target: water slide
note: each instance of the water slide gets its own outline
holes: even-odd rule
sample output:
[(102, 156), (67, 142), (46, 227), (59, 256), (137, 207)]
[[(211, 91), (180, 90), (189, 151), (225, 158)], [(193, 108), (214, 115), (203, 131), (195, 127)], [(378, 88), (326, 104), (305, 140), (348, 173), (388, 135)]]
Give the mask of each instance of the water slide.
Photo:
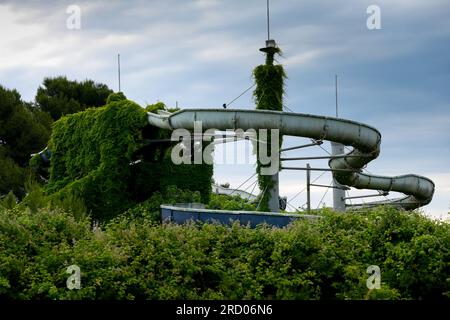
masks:
[(233, 129), (240, 129), (244, 130), (253, 129), (279, 129), (281, 135), (311, 138), (318, 140), (326, 140), (344, 145), (354, 147), (351, 151), (338, 157), (331, 158), (328, 163), (333, 172), (334, 179), (341, 185), (361, 189), (370, 189), (388, 192), (392, 191), (404, 193), (406, 196), (399, 198), (365, 203), (365, 205), (373, 205), (390, 204), (407, 210), (411, 210), (428, 204), (432, 199), (435, 187), (433, 181), (425, 177), (412, 174), (389, 177), (363, 173), (362, 169), (371, 161), (377, 158), (380, 152), (381, 135), (378, 130), (365, 124), (344, 119), (306, 114), (274, 111), (237, 109), (185, 109), (174, 113), (163, 112), (159, 114), (149, 113), (148, 118), (150, 124), (157, 127), (170, 130), (181, 129), (194, 130), (194, 121), (201, 121), (203, 130), (212, 129), (222, 130)]

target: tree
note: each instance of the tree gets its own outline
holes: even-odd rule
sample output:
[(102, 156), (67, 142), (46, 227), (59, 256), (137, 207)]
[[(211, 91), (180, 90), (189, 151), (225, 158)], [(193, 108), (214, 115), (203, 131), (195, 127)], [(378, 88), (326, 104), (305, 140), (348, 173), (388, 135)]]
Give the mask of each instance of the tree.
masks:
[(90, 107), (99, 107), (105, 105), (107, 98), (113, 91), (104, 84), (96, 83), (91, 80), (84, 80), (83, 82), (71, 81), (64, 76), (60, 76), (52, 78), (45, 78), (42, 86), (38, 88), (35, 100), (38, 106), (41, 110), (49, 113), (54, 121), (65, 115), (70, 114), (85, 110)]
[(3, 148), (0, 148), (0, 195), (4, 195), (11, 191), (15, 194), (21, 194), (23, 191), (23, 184), (26, 174), (25, 170), (19, 166), (9, 157), (2, 155)]
[(19, 93), (15, 90), (9, 90), (0, 85), (0, 187), (0, 194), (5, 194), (12, 190), (17, 196), (23, 193), (23, 185), (28, 172), (28, 162), (31, 154), (40, 151), (46, 144), (50, 135), (50, 127), (51, 121), (50, 117), (38, 109), (34, 108), (29, 104), (22, 101)]
[(100, 84), (88, 79), (82, 82), (70, 81), (65, 77), (45, 78), (42, 86), (38, 88), (34, 104), (22, 101), (20, 94), (15, 89), (10, 90), (0, 86), (0, 195), (6, 194), (12, 190), (16, 196), (22, 197), (25, 191), (24, 182), (32, 174), (29, 169), (30, 155), (41, 151), (47, 143), (50, 137), (52, 122), (64, 115), (78, 112), (90, 107), (97, 107), (105, 105), (107, 97), (112, 91), (104, 84)]

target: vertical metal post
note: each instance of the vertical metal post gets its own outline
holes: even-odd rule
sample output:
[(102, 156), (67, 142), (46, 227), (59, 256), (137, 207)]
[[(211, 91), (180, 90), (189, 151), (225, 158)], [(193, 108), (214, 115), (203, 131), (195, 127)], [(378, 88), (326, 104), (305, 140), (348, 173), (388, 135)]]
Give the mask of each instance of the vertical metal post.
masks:
[(269, 188), (266, 192), (270, 193), (269, 194), (269, 201), (268, 205), (271, 212), (279, 212), (280, 208), (279, 197), (279, 174), (277, 173), (273, 175), (272, 174), (271, 178), (273, 182), (273, 187)]
[[(346, 208), (344, 197), (345, 197), (345, 191), (342, 187), (334, 178), (334, 173), (333, 175), (333, 186), (336, 188), (333, 188), (333, 206), (334, 210), (344, 212)], [(332, 156), (340, 155), (344, 154), (345, 150), (344, 149), (344, 145), (339, 143), (331, 142), (332, 152)], [(336, 117), (338, 117), (338, 78), (335, 74), (335, 105)]]
[(267, 40), (270, 40), (270, 27), (269, 12), (269, 0), (267, 0)]
[[(338, 188), (333, 188), (333, 206), (334, 210), (344, 212), (346, 208), (345, 204), (345, 200), (343, 199), (345, 196), (345, 191), (339, 183), (333, 178), (333, 186)], [(344, 145), (339, 143), (331, 142), (332, 150), (332, 155), (342, 155), (344, 152)]]
[(120, 54), (118, 54), (118, 80), (119, 88), (119, 92), (121, 92), (121, 81), (120, 76), (121, 78), (120, 73)]
[[(268, 209), (272, 212), (280, 212), (279, 183), (279, 176), (278, 172), (270, 176), (272, 181), (271, 186), (267, 191), (268, 193)], [(266, 53), (266, 65), (273, 65), (273, 57), (277, 50), (274, 40), (273, 43), (269, 43), (270, 37), (270, 17), (269, 0), (266, 1), (267, 9), (267, 36), (266, 47), (259, 50)], [(224, 103), (223, 107), (225, 108), (228, 106)], [(279, 165), (279, 153), (277, 154), (278, 160)]]
[(338, 82), (337, 75), (335, 75), (335, 103), (336, 113), (336, 117), (338, 117), (338, 90), (337, 85), (338, 87)]
[(310, 190), (310, 165), (308, 162), (306, 166), (307, 167), (306, 174), (307, 193), (307, 212), (310, 213), (311, 211), (311, 207)]

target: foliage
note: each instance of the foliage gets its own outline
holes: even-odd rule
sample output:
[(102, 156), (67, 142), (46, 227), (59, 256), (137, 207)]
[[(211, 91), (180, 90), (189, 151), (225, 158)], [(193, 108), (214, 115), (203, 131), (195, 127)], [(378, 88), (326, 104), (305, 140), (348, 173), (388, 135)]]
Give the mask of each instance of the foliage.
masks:
[(2, 207), (6, 209), (12, 209), (16, 206), (17, 202), (17, 201), (16, 197), (12, 191), (11, 191), (2, 199), (0, 199), (0, 207)]
[(105, 106), (107, 97), (113, 92), (104, 84), (96, 83), (91, 80), (87, 80), (80, 82), (68, 80), (65, 76), (58, 76), (60, 77), (49, 78), (45, 78), (42, 86), (38, 88), (35, 100), (40, 109), (49, 113), (54, 120), (57, 120), (64, 115), (80, 112), (90, 107), (96, 107)]
[(114, 101), (102, 108), (92, 108), (79, 113), (63, 117), (54, 124), (52, 136), (49, 146), (52, 152), (50, 179), (47, 189), (49, 193), (72, 193), (83, 199), (86, 205), (96, 219), (107, 219), (123, 211), (131, 206), (128, 184), (131, 172), (130, 165), (133, 154), (139, 149), (142, 138), (141, 129), (147, 125), (146, 113), (140, 106), (129, 100)]
[(35, 154), (30, 158), (29, 164), (30, 168), (34, 171), (36, 171), (40, 169), (45, 166), (44, 160), (42, 158), (39, 153)]
[(262, 110), (282, 111), (283, 105), (284, 84), (284, 80), (286, 76), (282, 65), (259, 65), (254, 69), (253, 74), (256, 84), (256, 88), (254, 92), (254, 97), (257, 105), (255, 109)]
[[(256, 88), (253, 93), (256, 104), (256, 109), (261, 110), (266, 110), (283, 111), (283, 101), (285, 72), (282, 65), (273, 65), (274, 54), (280, 52), (278, 48), (273, 48), (273, 50), (269, 50), (266, 55), (266, 64), (257, 66), (253, 71), (253, 76), (256, 83)], [(261, 175), (261, 164), (258, 157), (257, 162), (258, 183), (259, 187), (262, 192), (262, 198), (259, 210), (264, 211), (270, 211), (269, 204), (270, 193), (266, 191), (269, 190), (274, 186), (274, 183), (271, 175)], [(268, 156), (271, 157), (271, 134), (269, 130), (267, 137), (267, 148)], [(281, 147), (282, 139), (280, 136), (279, 144)]]
[(65, 284), (63, 280), (65, 269), (61, 271), (60, 266), (65, 266), (72, 258), (68, 250), (77, 242), (90, 237), (89, 220), (77, 221), (70, 215), (60, 210), (39, 209), (36, 213), (26, 208), (17, 206), (10, 210), (0, 210), (1, 219), (0, 226), (0, 296), (15, 299), (29, 299), (56, 298), (56, 292)]
[[(343, 214), (324, 210), (318, 220), (301, 219), (283, 230), (262, 226), (253, 230), (235, 223), (231, 228), (216, 224), (188, 225), (158, 224), (138, 213), (142, 208), (135, 208), (134, 215), (123, 214), (92, 232), (90, 217), (76, 219), (64, 210), (46, 207), (33, 213), (26, 207), (18, 205), (11, 209), (0, 209), (0, 298), (27, 299), (435, 299), (448, 299), (450, 271), (450, 225), (430, 220), (417, 213), (408, 213), (390, 208), (380, 208)], [(81, 290), (66, 289), (67, 267), (74, 264), (81, 268)], [(381, 289), (368, 290), (366, 286), (368, 265), (378, 265), (381, 270)], [(157, 207), (162, 197), (156, 195), (146, 204), (150, 211)], [(181, 191), (172, 188), (173, 195)]]
[(110, 104), (111, 102), (118, 101), (126, 100), (126, 96), (122, 93), (124, 92), (118, 92), (116, 93), (112, 93), (107, 97), (106, 104)]
[(211, 184), (213, 172), (213, 166), (205, 163), (201, 164), (183, 164), (177, 165), (172, 162), (170, 155), (171, 149), (170, 145), (165, 144), (159, 146), (151, 145), (150, 149), (141, 150), (144, 154), (143, 159), (145, 160), (131, 168), (132, 172), (130, 183), (130, 187), (131, 193), (136, 202), (143, 201), (151, 196), (155, 192), (166, 190), (169, 186), (176, 186), (180, 189), (184, 189), (194, 191), (199, 191), (202, 203), (208, 203), (211, 195)]
[(28, 208), (32, 213), (36, 213), (39, 209), (43, 208), (47, 205), (49, 201), (46, 197), (42, 188), (35, 180), (29, 179), (25, 182), (26, 195), (22, 201), (20, 205)]
[(24, 192), (23, 184), (27, 174), (27, 170), (19, 166), (14, 160), (9, 157), (1, 155), (2, 148), (0, 145), (0, 196), (9, 193), (7, 192), (12, 192), (21, 196)]
[(17, 196), (22, 197), (24, 194), (24, 183), (27, 177), (31, 174), (28, 168), (28, 162), (30, 154), (39, 151), (47, 142), (50, 132), (49, 127), (51, 120), (44, 115), (40, 110), (34, 108), (29, 104), (22, 101), (19, 93), (15, 90), (9, 90), (0, 86), (0, 189), (0, 195), (6, 194), (12, 190)]
[[(201, 202), (208, 203), (210, 198), (213, 170), (213, 166), (205, 163), (199, 164), (181, 164), (177, 165), (172, 162), (171, 155), (172, 148), (177, 141), (174, 143), (163, 142), (159, 143), (152, 142), (139, 150), (138, 155), (143, 161), (132, 168), (133, 172), (132, 179), (130, 183), (133, 189), (133, 195), (137, 201), (142, 201), (148, 198), (156, 191), (163, 191), (172, 186), (176, 186), (180, 189), (183, 189), (200, 192)], [(170, 140), (172, 131), (158, 128), (152, 126), (148, 126), (143, 129), (143, 134), (147, 139), (160, 140)], [(178, 109), (169, 109), (162, 101), (149, 105), (144, 109), (148, 112), (157, 113), (158, 109), (168, 112), (174, 112)], [(205, 148), (207, 144), (205, 142), (202, 147)]]
[(145, 108), (147, 112), (156, 113), (157, 113), (158, 110), (167, 110), (167, 109), (166, 105), (162, 102), (158, 101), (157, 103), (149, 105)]
[(58, 193), (59, 197), (49, 197), (50, 207), (54, 209), (60, 208), (69, 213), (73, 216), (78, 220), (82, 220), (87, 216), (89, 211), (84, 202), (84, 200), (75, 194), (70, 192), (64, 194), (59, 194)]
[(180, 189), (175, 186), (169, 186), (161, 192), (157, 191), (148, 199), (127, 210), (124, 214), (125, 217), (134, 223), (143, 219), (148, 221), (161, 222), (160, 207), (163, 204), (190, 203), (199, 203), (201, 200), (201, 196), (199, 191), (193, 192), (189, 190), (184, 190)]
[(29, 162), (29, 166), (33, 173), (35, 173), (38, 178), (44, 182), (48, 181), (50, 172), (50, 161), (44, 161), (44, 160), (40, 153), (36, 153), (38, 154), (35, 154), (31, 157)]
[(22, 101), (19, 93), (15, 90), (8, 90), (1, 86), (0, 87), (0, 156), (10, 158), (19, 166), (23, 167), (27, 166), (30, 154), (37, 151), (44, 146), (48, 139), (49, 135), (49, 128), (44, 124), (37, 120), (42, 119), (41, 115), (37, 116), (37, 112), (29, 105)]
[(82, 82), (70, 81), (63, 77), (45, 78), (43, 86), (38, 89), (35, 103), (29, 103), (22, 101), (19, 93), (15, 90), (8, 90), (0, 85), (0, 168), (0, 196), (12, 191), (21, 199), (25, 194), (25, 181), (36, 174), (46, 177), (47, 173), (39, 169), (34, 171), (29, 171), (29, 161), (30, 155), (43, 149), (49, 140), (53, 119), (57, 119), (62, 115), (80, 111), (92, 106), (100, 106), (105, 104), (106, 98), (111, 91), (104, 85), (88, 80)]
[(244, 199), (238, 195), (232, 195), (232, 196), (216, 194), (212, 194), (207, 208), (211, 209), (224, 210), (234, 210), (251, 211), (255, 211), (256, 209), (255, 205), (246, 199)]
[[(92, 108), (82, 112), (62, 118), (55, 123), (49, 147), (52, 151), (50, 178), (46, 191), (56, 197), (66, 193), (73, 194), (82, 199), (95, 219), (107, 220), (149, 198), (156, 192), (164, 192), (169, 186), (174, 185), (181, 189), (186, 189), (200, 192), (202, 201), (208, 202), (211, 189), (212, 166), (204, 164), (194, 165), (176, 165), (171, 161), (170, 152), (171, 144), (163, 143), (152, 143), (152, 139), (170, 139), (170, 131), (161, 129), (148, 125), (146, 111), (130, 100), (120, 100), (123, 94), (114, 94), (114, 98), (108, 99), (111, 103), (101, 108)], [(159, 108), (165, 108), (162, 103)]]
[[(150, 139), (169, 139), (171, 132), (147, 125), (146, 111), (127, 99), (122, 92), (112, 93), (106, 85), (95, 83), (89, 79), (83, 82), (70, 81), (63, 77), (45, 78), (43, 86), (39, 88), (36, 97), (36, 106), (22, 102), (17, 91), (0, 88), (0, 167), (0, 195), (6, 195), (10, 190), (21, 199), (26, 194), (25, 180), (37, 178), (42, 182), (50, 181), (45, 191), (52, 196), (53, 202), (69, 202), (81, 200), (78, 211), (92, 213), (96, 219), (108, 219), (150, 197), (157, 191), (162, 192), (172, 184), (181, 188), (200, 191), (202, 201), (207, 203), (211, 192), (212, 166), (207, 164), (193, 165), (174, 165), (170, 159), (171, 143), (145, 144)], [(49, 164), (37, 153), (30, 160), (30, 155), (43, 149), (49, 138), (52, 120), (71, 113), (78, 113), (61, 119), (55, 123), (51, 141), (47, 145), (52, 152), (53, 161)], [(167, 109), (163, 102), (159, 102), (147, 107), (147, 111), (154, 112), (158, 110), (177, 111), (173, 109)], [(35, 211), (40, 205), (32, 197), (42, 190), (29, 194), (26, 200), (36, 204)], [(100, 108), (86, 108), (103, 106), (107, 102), (107, 106)], [(63, 208), (67, 207), (63, 203), (59, 203)]]

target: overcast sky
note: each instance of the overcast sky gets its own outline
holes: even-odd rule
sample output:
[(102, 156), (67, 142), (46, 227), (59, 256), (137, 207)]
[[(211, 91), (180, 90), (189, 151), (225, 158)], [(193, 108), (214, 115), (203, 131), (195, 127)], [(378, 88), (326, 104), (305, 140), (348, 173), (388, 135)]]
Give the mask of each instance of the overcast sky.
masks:
[[(423, 209), (428, 214), (442, 218), (447, 216), (450, 204), (450, 53), (450, 2), (435, 0), (369, 0), (317, 1), (271, 0), (271, 35), (283, 49), (283, 56), (277, 60), (284, 65), (288, 76), (285, 103), (292, 111), (324, 115), (334, 115), (334, 74), (339, 75), (339, 93), (340, 117), (366, 123), (377, 128), (382, 134), (381, 155), (366, 167), (370, 172), (381, 175), (420, 174), (433, 179), (436, 185), (434, 201)], [(122, 90), (128, 97), (143, 106), (158, 101), (174, 106), (177, 100), (180, 107), (219, 107), (235, 98), (253, 83), (251, 73), (255, 66), (265, 61), (259, 49), (267, 38), (265, 0), (238, 1), (190, 0), (176, 1), (106, 1), (0, 1), (0, 83), (9, 88), (16, 88), (26, 100), (33, 100), (37, 89), (44, 77), (62, 75), (78, 80), (89, 79), (104, 83), (116, 91), (118, 87), (117, 74), (117, 52), (121, 54)], [(254, 164), (242, 165), (216, 165), (215, 180), (237, 187), (254, 172)], [(304, 172), (281, 172), (280, 193), (290, 199), (305, 186)], [(369, 30), (366, 25), (368, 5), (377, 4), (381, 10), (381, 30)], [(77, 5), (81, 11), (81, 29), (67, 29), (68, 5)], [(234, 108), (255, 108), (250, 91), (232, 104)], [(313, 206), (317, 206), (326, 189), (312, 188)], [(287, 155), (326, 155), (322, 149), (314, 148)], [(289, 203), (296, 208), (307, 201), (303, 192)], [(315, 183), (330, 184), (331, 176), (328, 172)], [(327, 206), (332, 204), (331, 191), (323, 198)], [(301, 140), (286, 139), (288, 145), (300, 144)], [(325, 167), (326, 162), (311, 162), (312, 166)], [(362, 193), (351, 190), (351, 196)], [(243, 186), (252, 188), (251, 181)], [(362, 194), (373, 194), (371, 190)]]

